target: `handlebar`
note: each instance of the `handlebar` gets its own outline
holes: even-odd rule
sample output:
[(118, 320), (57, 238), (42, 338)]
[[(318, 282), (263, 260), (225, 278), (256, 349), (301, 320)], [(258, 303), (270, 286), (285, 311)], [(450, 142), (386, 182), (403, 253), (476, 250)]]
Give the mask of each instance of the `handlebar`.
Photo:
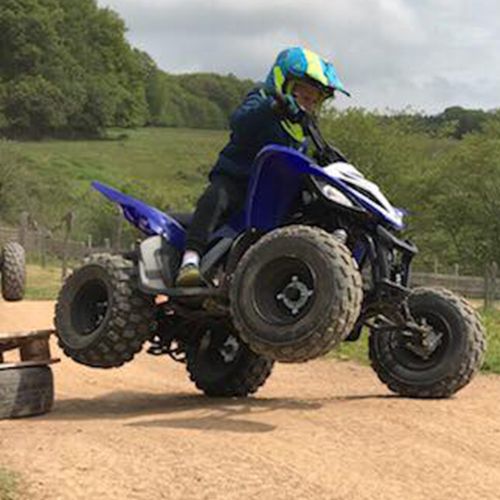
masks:
[(321, 167), (335, 162), (343, 162), (348, 163), (348, 160), (339, 149), (328, 143), (321, 133), (316, 121), (313, 116), (306, 112), (305, 113), (301, 124), (307, 136), (310, 137), (318, 152), (318, 161)]

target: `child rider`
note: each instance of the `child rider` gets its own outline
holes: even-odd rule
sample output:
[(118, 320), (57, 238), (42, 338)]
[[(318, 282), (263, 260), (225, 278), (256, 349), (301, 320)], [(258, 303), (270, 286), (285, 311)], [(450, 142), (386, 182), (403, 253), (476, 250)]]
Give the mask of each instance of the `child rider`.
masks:
[(220, 153), (217, 162), (209, 175), (210, 183), (199, 200), (190, 226), (187, 232), (186, 247), (176, 281), (177, 286), (200, 286), (203, 282), (199, 267), (201, 257), (205, 251), (210, 234), (230, 216), (243, 208), (254, 159), (263, 147), (270, 144), (277, 144), (298, 149), (302, 147), (305, 139), (304, 132), (299, 122), (304, 110), (309, 113), (316, 114), (325, 100), (332, 97), (337, 90), (349, 95), (338, 78), (334, 66), (310, 50), (299, 47), (293, 47), (280, 52), (266, 80), (265, 84), (252, 90), (231, 117), (230, 124), (231, 134), (229, 142)]

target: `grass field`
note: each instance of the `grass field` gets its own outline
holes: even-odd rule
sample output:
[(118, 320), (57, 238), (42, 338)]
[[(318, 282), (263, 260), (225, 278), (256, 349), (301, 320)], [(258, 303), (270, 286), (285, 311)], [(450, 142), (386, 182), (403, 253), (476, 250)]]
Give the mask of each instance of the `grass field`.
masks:
[(218, 152), (228, 139), (228, 132), (223, 131), (184, 129), (147, 128), (128, 131), (121, 135), (119, 131), (110, 132), (110, 140), (75, 141), (48, 140), (40, 142), (16, 143), (15, 147), (27, 158), (27, 168), (40, 173), (48, 183), (62, 176), (81, 192), (89, 189), (90, 181), (96, 180), (116, 186), (128, 186), (132, 192), (144, 192), (149, 199), (160, 198), (173, 207), (183, 209), (191, 205), (206, 183), (206, 175), (217, 159)]
[(61, 285), (61, 267), (51, 266), (43, 267), (38, 264), (27, 264), (27, 279), (26, 300), (52, 300), (56, 298)]

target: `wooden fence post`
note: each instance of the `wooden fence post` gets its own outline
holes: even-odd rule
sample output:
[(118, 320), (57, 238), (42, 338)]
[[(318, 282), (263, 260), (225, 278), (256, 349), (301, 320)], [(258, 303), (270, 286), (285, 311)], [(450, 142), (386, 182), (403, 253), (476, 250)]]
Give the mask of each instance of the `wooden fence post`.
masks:
[(74, 219), (74, 214), (71, 210), (63, 217), (63, 221), (65, 224), (65, 232), (63, 244), (62, 266), (61, 277), (61, 281), (65, 280), (67, 273), (68, 246), (69, 241), (71, 232), (73, 227)]
[(485, 285), (484, 308), (487, 309), (493, 307), (496, 296), (496, 280), (498, 272), (498, 266), (496, 262), (492, 261), (491, 263), (487, 264), (485, 274)]
[(39, 231), (37, 231), (38, 244), (38, 248), (41, 267), (44, 268), (46, 267), (46, 239), (48, 235), (47, 231), (44, 227), (40, 227)]
[(455, 286), (455, 292), (458, 293), (460, 287), (459, 280), (459, 271), (460, 269), (459, 264), (454, 264), (454, 268)]
[(117, 213), (116, 226), (116, 231), (113, 240), (113, 251), (116, 253), (120, 252), (121, 246), (123, 227), (123, 218), (121, 210), (120, 209), (118, 215)]
[(29, 220), (29, 216), (28, 212), (24, 211), (21, 214), (20, 219), (19, 234), (18, 236), (20, 244), (26, 249), (27, 243), (27, 237)]

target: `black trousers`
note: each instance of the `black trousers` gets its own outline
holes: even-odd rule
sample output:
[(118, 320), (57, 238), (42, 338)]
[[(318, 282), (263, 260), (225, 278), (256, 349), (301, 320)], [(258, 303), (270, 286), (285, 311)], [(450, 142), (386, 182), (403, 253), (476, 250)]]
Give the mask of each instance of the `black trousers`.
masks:
[(217, 175), (212, 178), (211, 182), (199, 200), (190, 226), (187, 232), (186, 245), (186, 250), (192, 250), (198, 252), (201, 256), (205, 251), (210, 234), (224, 223), (234, 214), (243, 209), (245, 202), (248, 183), (246, 180), (240, 181), (224, 175)]

